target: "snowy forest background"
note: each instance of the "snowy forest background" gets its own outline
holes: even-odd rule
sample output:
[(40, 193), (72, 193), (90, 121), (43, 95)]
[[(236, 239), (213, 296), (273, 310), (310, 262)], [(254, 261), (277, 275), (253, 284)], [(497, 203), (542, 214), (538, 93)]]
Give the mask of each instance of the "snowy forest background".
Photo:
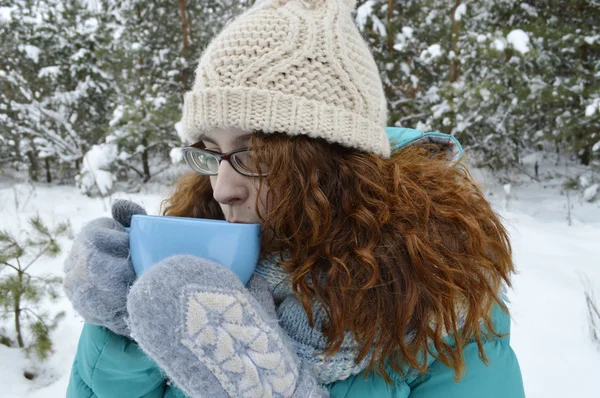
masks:
[[(190, 88), (199, 55), (208, 42), (230, 19), (251, 5), (254, 0), (154, 0), (2, 0), (0, 11), (0, 164), (3, 175), (16, 175), (35, 181), (77, 183), (89, 194), (110, 192), (113, 182), (125, 181), (132, 190), (160, 175), (171, 162), (171, 149), (182, 146), (177, 131), (183, 93)], [(372, 48), (381, 72), (390, 109), (389, 124), (451, 133), (461, 141), (475, 162), (500, 174), (519, 168), (527, 155), (553, 153), (597, 168), (600, 154), (600, 2), (596, 0), (544, 1), (484, 0), (359, 0), (355, 19)]]
[[(389, 104), (389, 125), (454, 134), (463, 144), (472, 173), (510, 230), (517, 272), (510, 295), (513, 328), (511, 344), (519, 356), (528, 397), (598, 397), (598, 372), (600, 361), (600, 123), (600, 0), (358, 0), (354, 17), (379, 66)], [(179, 126), (183, 93), (189, 90), (200, 53), (229, 20), (253, 4), (255, 0), (0, 0), (0, 384), (6, 397), (63, 397), (82, 322), (61, 292), (62, 262), (78, 230), (93, 218), (109, 215), (110, 203), (118, 197), (138, 201), (154, 215), (172, 182), (187, 169), (181, 162)], [(547, 380), (569, 380), (556, 385)]]

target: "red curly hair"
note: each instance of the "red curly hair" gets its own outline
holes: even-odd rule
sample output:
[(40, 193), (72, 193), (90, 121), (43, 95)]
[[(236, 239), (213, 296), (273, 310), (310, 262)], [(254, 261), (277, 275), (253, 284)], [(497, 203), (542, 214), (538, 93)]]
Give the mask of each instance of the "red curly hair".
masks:
[[(282, 264), (288, 272), (296, 295), (303, 305), (313, 327), (311, 303), (314, 298), (324, 306), (327, 317), (322, 329), (327, 342), (325, 353), (332, 354), (340, 348), (346, 331), (351, 331), (359, 346), (358, 362), (371, 353), (368, 371), (374, 371), (390, 382), (389, 369), (402, 375), (404, 364), (425, 373), (428, 365), (418, 359), (435, 347), (435, 359), (454, 369), (458, 381), (464, 369), (463, 348), (468, 341), (476, 341), (482, 360), (487, 361), (483, 347), (483, 340), (497, 335), (490, 318), (494, 302), (507, 311), (499, 295), (502, 282), (510, 286), (510, 275), (514, 272), (508, 235), (500, 220), (464, 166), (449, 161), (430, 147), (414, 146), (396, 151), (387, 159), (309, 137), (257, 133), (252, 136), (253, 155), (257, 164), (266, 165), (271, 172), (260, 182), (269, 187), (268, 196), (270, 207), (267, 214), (260, 214), (263, 228), (273, 238), (263, 244), (263, 252), (286, 251), (291, 255)], [(219, 205), (213, 198), (209, 177), (191, 173), (180, 180), (172, 196), (163, 203), (164, 215), (224, 219)], [(458, 308), (464, 309), (464, 321), (459, 321)], [(452, 342), (447, 341), (446, 334), (454, 337)]]

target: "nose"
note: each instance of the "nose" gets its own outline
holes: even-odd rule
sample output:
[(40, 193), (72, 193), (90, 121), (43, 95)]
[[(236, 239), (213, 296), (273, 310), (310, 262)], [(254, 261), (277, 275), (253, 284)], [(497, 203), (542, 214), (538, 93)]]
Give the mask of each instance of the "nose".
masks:
[(213, 184), (213, 197), (218, 202), (225, 205), (230, 205), (243, 202), (248, 198), (249, 192), (244, 180), (246, 178), (234, 170), (230, 163), (227, 161), (222, 161), (219, 166), (218, 175), (210, 178), (217, 179)]

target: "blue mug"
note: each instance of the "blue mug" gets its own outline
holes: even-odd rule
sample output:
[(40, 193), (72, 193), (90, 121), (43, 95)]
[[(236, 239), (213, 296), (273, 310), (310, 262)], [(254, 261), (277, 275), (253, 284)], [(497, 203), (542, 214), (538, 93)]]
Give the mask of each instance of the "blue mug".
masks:
[(260, 252), (260, 224), (247, 224), (229, 223), (225, 221), (192, 218), (161, 216), (133, 215), (131, 220), (130, 235), (130, 248), (132, 263), (138, 276), (146, 270), (167, 257), (178, 254), (189, 254), (211, 260), (229, 269), (237, 275), (244, 285), (248, 282), (256, 266)]

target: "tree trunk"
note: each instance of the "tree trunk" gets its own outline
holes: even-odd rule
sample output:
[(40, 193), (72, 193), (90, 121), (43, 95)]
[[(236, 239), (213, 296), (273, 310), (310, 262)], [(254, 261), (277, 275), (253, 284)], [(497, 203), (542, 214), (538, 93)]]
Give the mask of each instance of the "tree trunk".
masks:
[(37, 182), (38, 180), (38, 170), (39, 170), (38, 166), (37, 157), (34, 153), (33, 151), (28, 151), (26, 154), (30, 164), (29, 171), (29, 176), (31, 180)]
[(580, 160), (582, 165), (588, 166), (590, 164), (591, 158), (591, 151), (590, 146), (585, 146), (582, 151), (581, 155), (579, 155)]
[(17, 341), (20, 348), (24, 348), (25, 346), (23, 340), (21, 329), (20, 318), (21, 311), (20, 302), (22, 290), (22, 282), (23, 280), (21, 271), (18, 274), (18, 280), (19, 282), (16, 290), (13, 292), (14, 296), (14, 303), (15, 325), (15, 329), (17, 336)]
[(449, 77), (449, 81), (452, 83), (456, 82), (458, 77), (459, 59), (458, 36), (459, 38), (460, 21), (456, 20), (455, 15), (457, 8), (461, 4), (461, 0), (456, 0), (455, 6), (453, 8), (451, 12), (451, 26), (450, 49), (454, 53), (454, 57), (450, 60)]
[(393, 22), (393, 14), (395, 6), (395, 0), (388, 0), (387, 17), (387, 43), (388, 51), (391, 55), (394, 45), (394, 38), (395, 38)]
[(189, 66), (187, 62), (189, 59), (189, 45), (188, 24), (186, 11), (185, 0), (179, 0), (179, 6), (180, 10), (182, 27), (183, 41), (183, 46), (182, 57), (186, 60), (186, 65), (182, 72), (182, 82), (184, 91), (188, 91), (189, 77)]
[(51, 183), (52, 181), (52, 179), (50, 167), (50, 159), (51, 158), (47, 157), (44, 159), (45, 163), (46, 175), (46, 179), (47, 183)]
[(149, 156), (148, 151), (148, 141), (145, 135), (142, 139), (142, 144), (144, 147), (144, 149), (142, 153), (143, 171), (144, 175), (143, 180), (144, 183), (149, 181), (151, 177), (150, 172), (149, 164), (148, 160)]

